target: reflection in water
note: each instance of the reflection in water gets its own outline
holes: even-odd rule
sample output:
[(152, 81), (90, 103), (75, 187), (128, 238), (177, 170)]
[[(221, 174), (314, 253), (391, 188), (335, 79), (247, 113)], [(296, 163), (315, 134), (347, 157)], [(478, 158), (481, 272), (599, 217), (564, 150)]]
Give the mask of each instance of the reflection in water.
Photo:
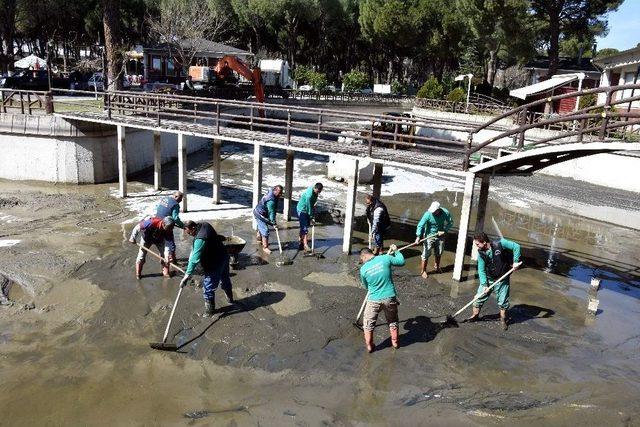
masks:
[(556, 247), (557, 241), (557, 232), (559, 227), (558, 223), (555, 223), (551, 241), (549, 247), (546, 269), (545, 267), (544, 271), (548, 273), (553, 273), (555, 270), (556, 261), (557, 253)]

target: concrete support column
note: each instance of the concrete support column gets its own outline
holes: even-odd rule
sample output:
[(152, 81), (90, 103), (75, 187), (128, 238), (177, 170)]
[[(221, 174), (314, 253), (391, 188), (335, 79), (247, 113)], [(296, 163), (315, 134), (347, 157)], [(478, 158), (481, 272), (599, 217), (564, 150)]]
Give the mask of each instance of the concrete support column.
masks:
[(221, 152), (222, 140), (213, 140), (213, 175), (212, 194), (213, 204), (219, 204), (220, 202), (221, 189), (220, 185), (221, 177)]
[[(260, 200), (262, 188), (263, 157), (262, 146), (256, 143), (254, 146), (253, 184), (252, 185), (253, 194), (252, 201), (252, 208), (256, 206)], [(257, 224), (255, 218), (253, 220), (253, 226), (254, 230), (257, 230)]]
[(374, 163), (373, 182), (372, 196), (376, 198), (379, 198), (381, 194), (381, 190), (383, 170), (383, 164), (379, 163)]
[(161, 135), (159, 131), (153, 131), (153, 141), (154, 163), (154, 190), (160, 190), (161, 186), (161, 170), (162, 166), (161, 151)]
[(126, 155), (125, 132), (125, 127), (118, 124), (117, 129), (117, 142), (118, 160), (119, 182), (119, 194), (121, 198), (127, 197), (127, 162)]
[(353, 160), (349, 172), (347, 197), (346, 201), (345, 212), (344, 233), (343, 238), (343, 252), (346, 254), (350, 254), (352, 247), (353, 224), (354, 220), (355, 206), (357, 191), (359, 164), (358, 160)]
[(186, 136), (182, 133), (178, 133), (178, 190), (183, 193), (183, 199), (181, 203), (182, 212), (188, 212), (187, 197), (187, 157)]
[(459, 226), (459, 230), (455, 258), (453, 275), (453, 279), (457, 281), (461, 281), (467, 241), (467, 237), (470, 219), (474, 189), (475, 175), (471, 173), (469, 173), (466, 178), (464, 192), (461, 209), (461, 216)]
[(286, 154), (285, 169), (284, 199), (283, 213), (286, 221), (290, 221), (291, 217), (292, 191), (292, 187), (294, 167), (294, 151), (288, 149)]
[[(476, 221), (475, 232), (480, 232), (484, 231), (484, 227), (490, 182), (490, 175), (481, 175), (481, 183), (477, 211)], [(474, 245), (472, 248), (471, 256), (473, 260), (477, 260), (478, 254), (478, 249)]]

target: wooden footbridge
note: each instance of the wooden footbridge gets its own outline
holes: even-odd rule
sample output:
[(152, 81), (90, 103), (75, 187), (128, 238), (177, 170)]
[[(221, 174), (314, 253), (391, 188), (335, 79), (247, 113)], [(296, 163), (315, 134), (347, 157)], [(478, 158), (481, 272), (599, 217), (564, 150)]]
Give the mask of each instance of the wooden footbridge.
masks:
[[(451, 131), (451, 120), (387, 114), (374, 115), (334, 109), (326, 109), (134, 92), (109, 92), (90, 109), (85, 102), (77, 103), (68, 99), (47, 109), (68, 120), (100, 123), (117, 127), (117, 135), (120, 196), (126, 197), (127, 172), (126, 167), (126, 127), (154, 131), (155, 186), (160, 187), (160, 132), (178, 134), (179, 189), (186, 195), (186, 135), (213, 139), (213, 203), (220, 201), (220, 149), (222, 142), (254, 145), (253, 199), (256, 204), (262, 190), (262, 148), (267, 147), (281, 149), (286, 157), (285, 186), (285, 215), (289, 218), (295, 152), (342, 156), (351, 161), (347, 198), (343, 250), (350, 253), (359, 163), (364, 161), (374, 163), (374, 194), (380, 194), (383, 164), (428, 171), (440, 171), (465, 177), (466, 183), (461, 215), (453, 279), (461, 280), (464, 258), (467, 251), (473, 197), (477, 179), (481, 182), (475, 230), (483, 229), (490, 179), (494, 175), (526, 175), (551, 165), (577, 158), (600, 153), (639, 150), (640, 111), (627, 108), (631, 102), (640, 100), (640, 96), (633, 96), (640, 85), (626, 85), (564, 94), (532, 102), (492, 118), (480, 126), (459, 125), (455, 130), (468, 134), (467, 140), (427, 136), (433, 130)], [(545, 104), (555, 102), (567, 97), (583, 96), (604, 94), (604, 103), (559, 116), (536, 115), (531, 113)], [(632, 96), (617, 101), (615, 94), (630, 90)], [(188, 209), (186, 196), (182, 208)]]

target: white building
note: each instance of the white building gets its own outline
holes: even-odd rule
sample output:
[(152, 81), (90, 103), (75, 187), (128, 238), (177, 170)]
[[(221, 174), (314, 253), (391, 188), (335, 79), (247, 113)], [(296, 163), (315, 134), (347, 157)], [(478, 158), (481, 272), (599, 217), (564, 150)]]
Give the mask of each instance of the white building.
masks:
[[(640, 83), (638, 76), (640, 69), (640, 46), (612, 55), (595, 59), (592, 62), (602, 70), (602, 74), (600, 82), (600, 87), (605, 87), (629, 84)], [(613, 93), (612, 100), (620, 100), (634, 96), (640, 96), (640, 90), (627, 90)], [(630, 107), (635, 110), (640, 110), (640, 101), (634, 101)], [(605, 103), (606, 93), (599, 94), (598, 103), (600, 104)], [(629, 104), (623, 104), (626, 108)]]

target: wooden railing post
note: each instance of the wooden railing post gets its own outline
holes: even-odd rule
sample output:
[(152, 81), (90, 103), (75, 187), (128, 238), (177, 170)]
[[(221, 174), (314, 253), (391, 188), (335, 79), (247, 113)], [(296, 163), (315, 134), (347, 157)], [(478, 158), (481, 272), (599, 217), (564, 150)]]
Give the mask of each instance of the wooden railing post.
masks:
[(605, 138), (606, 132), (606, 128), (608, 124), (611, 105), (612, 91), (608, 89), (606, 97), (604, 108), (602, 115), (603, 118), (601, 127), (599, 133), (599, 139), (603, 141)]
[(198, 103), (194, 102), (194, 123), (197, 123), (197, 104)]
[[(519, 133), (518, 138), (517, 149), (521, 151), (524, 146), (525, 136), (525, 130), (523, 130)], [(522, 111), (522, 117), (520, 121), (519, 125), (522, 126), (526, 125), (528, 111), (525, 107)]]
[(286, 141), (287, 145), (290, 145), (291, 137), (291, 110), (289, 109), (287, 109), (287, 124)]
[(465, 157), (463, 160), (463, 170), (467, 171), (469, 169), (470, 163), (471, 149), (473, 141), (473, 132), (469, 132), (469, 134), (467, 140), (465, 155)]
[(586, 123), (587, 119), (581, 119), (579, 125), (577, 140), (579, 142), (584, 142), (583, 140), (583, 136), (584, 128), (586, 127)]
[(160, 109), (160, 98), (159, 94), (156, 98), (157, 104), (157, 125), (159, 128), (161, 124)]
[(111, 105), (111, 95), (107, 92), (105, 92), (104, 97), (105, 103), (105, 107), (107, 110), (107, 116), (110, 120), (112, 116)]
[(250, 131), (253, 131), (254, 113), (254, 109), (253, 104), (250, 108)]
[(219, 136), (220, 133), (220, 106), (218, 102), (216, 102), (216, 131)]
[(24, 103), (23, 94), (22, 92), (19, 92), (20, 103), (21, 107), (21, 112), (24, 116), (25, 112)]
[(372, 151), (373, 137), (375, 121), (376, 120), (372, 119), (370, 132), (368, 140), (368, 156), (371, 157), (372, 155)]
[(51, 91), (47, 91), (45, 95), (45, 113), (48, 114), (52, 114), (54, 113), (54, 109), (53, 96)]

